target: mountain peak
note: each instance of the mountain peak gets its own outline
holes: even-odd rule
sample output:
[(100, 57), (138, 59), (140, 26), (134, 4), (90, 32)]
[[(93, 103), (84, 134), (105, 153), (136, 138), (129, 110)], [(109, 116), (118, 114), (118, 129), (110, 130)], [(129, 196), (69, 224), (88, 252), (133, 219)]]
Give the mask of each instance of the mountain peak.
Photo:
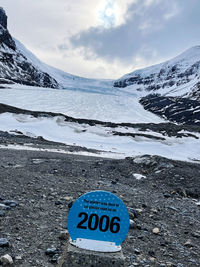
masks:
[(5, 11), (1, 6), (0, 8), (0, 25), (4, 27), (3, 28), (7, 29), (7, 16)]

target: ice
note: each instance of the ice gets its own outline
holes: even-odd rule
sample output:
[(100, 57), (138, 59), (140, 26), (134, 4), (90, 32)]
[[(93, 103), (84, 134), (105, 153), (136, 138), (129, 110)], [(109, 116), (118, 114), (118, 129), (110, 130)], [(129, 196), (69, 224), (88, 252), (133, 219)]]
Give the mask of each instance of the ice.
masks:
[(200, 160), (200, 153), (199, 149), (200, 143), (200, 134), (198, 135), (199, 139), (197, 139), (190, 137), (177, 138), (173, 137), (165, 137), (166, 141), (148, 139), (144, 137), (133, 139), (135, 138), (124, 136), (112, 136), (112, 129), (99, 126), (80, 125), (77, 123), (65, 122), (62, 117), (46, 118), (38, 118), (38, 119), (28, 115), (14, 115), (10, 113), (4, 113), (0, 115), (0, 130), (5, 131), (19, 131), (29, 136), (42, 136), (46, 139), (52, 141), (61, 142), (70, 145), (84, 146), (88, 148), (100, 150), (103, 152), (111, 155), (110, 157), (122, 158), (122, 157), (142, 155), (146, 154), (163, 156), (172, 159), (189, 161)]
[(150, 112), (146, 111), (138, 101), (137, 97), (129, 95), (121, 94), (117, 92), (108, 94), (98, 93), (94, 93), (83, 91), (67, 90), (58, 90), (34, 87), (18, 86), (18, 88), (0, 90), (0, 102), (6, 104), (17, 107), (30, 110), (55, 112), (78, 118), (101, 120), (101, 121), (122, 122), (142, 123), (155, 122), (155, 123), (164, 122), (164, 120)]

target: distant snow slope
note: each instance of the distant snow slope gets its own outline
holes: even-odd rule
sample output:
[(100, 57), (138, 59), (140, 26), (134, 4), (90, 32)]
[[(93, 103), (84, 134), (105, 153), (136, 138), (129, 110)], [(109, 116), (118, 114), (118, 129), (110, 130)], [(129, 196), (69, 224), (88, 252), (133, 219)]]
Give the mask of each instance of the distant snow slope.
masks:
[(14, 39), (14, 40), (19, 51), (24, 55), (25, 55), (28, 60), (38, 69), (42, 70), (42, 71), (47, 73), (52, 77), (64, 88), (72, 87), (76, 89), (82, 88), (83, 89), (87, 89), (93, 91), (97, 91), (102, 90), (100, 91), (110, 90), (114, 81), (112, 80), (103, 80), (91, 79), (85, 78), (70, 74), (58, 69), (48, 65), (42, 62), (30, 51), (21, 43), (18, 40)]

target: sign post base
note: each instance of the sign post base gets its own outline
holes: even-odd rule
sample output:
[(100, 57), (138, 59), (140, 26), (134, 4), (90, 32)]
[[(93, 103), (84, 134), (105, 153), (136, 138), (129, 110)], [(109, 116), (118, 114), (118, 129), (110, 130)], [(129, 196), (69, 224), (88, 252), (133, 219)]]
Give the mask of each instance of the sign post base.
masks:
[(99, 241), (95, 240), (87, 239), (77, 238), (77, 239), (73, 241), (71, 239), (70, 242), (72, 245), (82, 249), (94, 251), (99, 252), (117, 252), (121, 251), (121, 246), (116, 246), (114, 242)]
[(122, 251), (106, 253), (104, 252), (100, 252), (82, 249), (68, 243), (68, 245), (63, 255), (59, 264), (57, 265), (60, 267), (84, 267), (93, 266), (98, 267), (107, 266), (120, 267), (124, 267), (125, 265), (125, 259), (123, 255)]

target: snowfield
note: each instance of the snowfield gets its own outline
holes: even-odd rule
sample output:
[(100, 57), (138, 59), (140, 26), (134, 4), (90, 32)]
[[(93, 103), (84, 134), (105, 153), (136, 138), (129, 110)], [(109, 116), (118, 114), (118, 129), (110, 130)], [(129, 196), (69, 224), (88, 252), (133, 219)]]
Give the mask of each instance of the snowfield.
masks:
[(88, 89), (88, 92), (79, 88), (70, 88), (63, 90), (48, 89), (36, 87), (18, 86), (17, 89), (15, 84), (15, 88), (9, 89), (4, 89), (0, 91), (0, 103), (6, 104), (25, 109), (37, 111), (44, 111), (60, 113), (77, 118), (91, 119), (96, 120), (116, 122), (146, 123), (152, 122), (157, 123), (164, 122), (164, 119), (158, 117), (150, 112), (146, 111), (140, 103), (138, 103), (138, 96), (124, 93), (119, 90), (111, 89), (107, 92), (102, 89), (102, 91), (98, 93)]
[[(52, 112), (61, 114), (76, 118), (92, 120), (98, 120), (103, 122), (124, 123), (152, 123), (156, 124), (168, 122), (162, 118), (144, 109), (139, 100), (151, 92), (147, 89), (150, 84), (160, 85), (158, 90), (151, 90), (164, 96), (180, 96), (185, 97), (189, 96), (192, 90), (196, 92), (196, 86), (200, 80), (199, 75), (200, 71), (199, 62), (195, 62), (200, 58), (200, 47), (195, 47), (189, 50), (172, 60), (142, 70), (138, 70), (124, 76), (118, 80), (122, 82), (127, 79), (133, 78), (132, 82), (128, 80), (128, 86), (124, 88), (119, 87), (113, 87), (114, 81), (110, 80), (103, 80), (89, 79), (69, 74), (47, 65), (41, 61), (22, 45), (19, 41), (15, 40), (17, 49), (27, 60), (32, 68), (37, 70), (43, 77), (46, 73), (56, 80), (59, 89), (53, 89), (20, 85), (2, 85), (2, 89), (0, 89), (0, 103), (28, 110), (46, 112)], [(86, 124), (73, 123), (65, 120), (63, 116), (51, 117), (40, 117), (36, 118), (28, 115), (18, 115), (10, 113), (2, 113), (0, 116), (0, 131), (16, 132), (20, 131), (25, 135), (33, 137), (41, 136), (46, 139), (52, 141), (60, 142), (70, 145), (75, 145), (102, 151), (102, 155), (111, 157), (120, 158), (147, 154), (163, 156), (172, 159), (188, 161), (200, 161), (200, 134), (196, 132), (192, 136), (191, 132), (187, 135), (181, 137), (169, 136), (163, 132), (151, 131), (147, 128), (144, 130), (126, 127), (121, 127), (111, 128), (100, 125), (90, 126)], [(168, 85), (169, 78), (173, 83)], [(191, 78), (185, 80), (184, 76)], [(15, 72), (17, 76), (20, 70)], [(16, 149), (22, 149), (19, 145)], [(12, 69), (8, 66), (12, 74)]]
[[(134, 156), (147, 154), (154, 155), (158, 155), (173, 159), (187, 161), (200, 160), (200, 134), (194, 133), (199, 139), (191, 137), (181, 137), (183, 138), (169, 137), (165, 136), (165, 140), (153, 140), (142, 136), (138, 136), (135, 138), (128, 136), (114, 136), (111, 131), (130, 132), (128, 128), (118, 127), (113, 129), (107, 127), (97, 126), (92, 126), (64, 121), (64, 117), (60, 116), (52, 118), (36, 118), (29, 115), (19, 115), (8, 113), (4, 113), (0, 115), (0, 130), (11, 132), (19, 131), (28, 136), (34, 137), (43, 136), (46, 140), (61, 142), (70, 145), (76, 145), (99, 150), (105, 152), (112, 158), (123, 158), (129, 156)], [(148, 133), (158, 137), (163, 137), (162, 134), (148, 132)], [(25, 150), (29, 148), (21, 148)], [(137, 132), (137, 128), (136, 130), (133, 132)]]

